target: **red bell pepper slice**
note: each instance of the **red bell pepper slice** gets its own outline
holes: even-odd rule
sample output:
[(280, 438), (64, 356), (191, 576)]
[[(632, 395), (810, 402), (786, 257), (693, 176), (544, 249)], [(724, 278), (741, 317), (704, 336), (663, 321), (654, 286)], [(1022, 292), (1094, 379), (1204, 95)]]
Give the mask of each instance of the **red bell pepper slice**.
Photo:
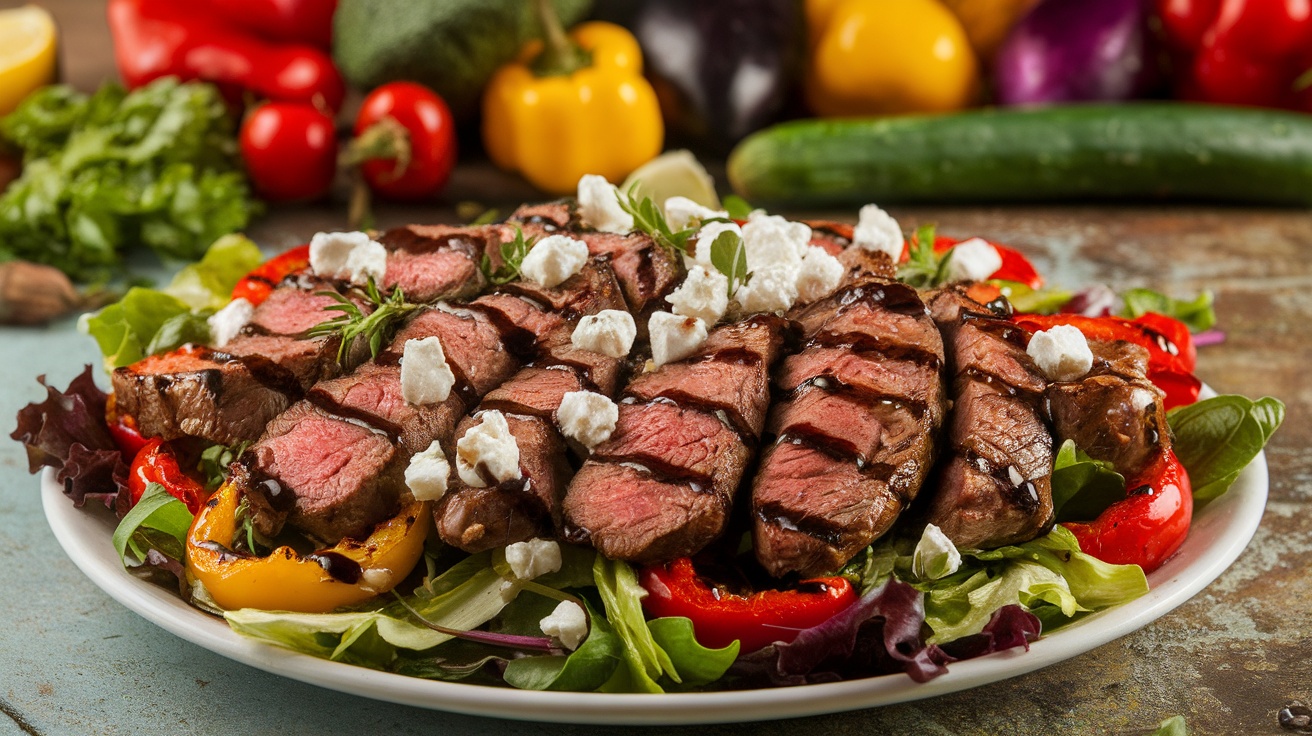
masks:
[[(1027, 257), (1017, 250), (990, 240), (985, 240), (997, 250), (1002, 260), (1002, 265), (988, 279), (993, 280), (1002, 280), (1020, 283), (1036, 290), (1043, 288), (1044, 280), (1032, 263)], [(935, 254), (942, 254), (964, 241), (944, 236), (935, 236), (934, 248)], [(909, 261), (910, 249), (909, 240), (904, 246), (900, 262)]]
[(653, 617), (686, 617), (692, 621), (695, 636), (699, 643), (709, 648), (722, 648), (736, 641), (740, 641), (740, 654), (755, 651), (776, 642), (791, 642), (801, 630), (819, 625), (854, 603), (858, 597), (850, 581), (842, 577), (823, 578), (801, 581), (796, 588), (787, 590), (766, 590), (744, 595), (716, 586), (698, 574), (690, 558), (680, 558), (665, 565), (643, 568), (638, 579), (648, 594), (643, 600), (644, 609)]
[(128, 485), (132, 506), (138, 502), (150, 483), (158, 483), (171, 495), (184, 503), (194, 515), (210, 495), (198, 481), (183, 472), (176, 455), (168, 444), (157, 438), (147, 442), (135, 456), (129, 469)]
[(267, 298), (275, 286), (288, 276), (309, 267), (309, 245), (305, 244), (291, 249), (267, 261), (251, 271), (236, 284), (232, 293), (232, 299), (245, 298), (254, 305), (258, 305)]
[(133, 417), (126, 415), (115, 415), (108, 423), (109, 431), (111, 436), (124, 458), (135, 458), (142, 448), (146, 446), (151, 440), (142, 435)]
[(1187, 535), (1192, 519), (1193, 501), (1191, 485), (1187, 473), (1173, 452), (1167, 450), (1140, 476), (1126, 483), (1130, 496), (1110, 506), (1091, 523), (1063, 523), (1075, 536), (1082, 551), (1108, 563), (1138, 565), (1147, 573), (1156, 569), (1180, 547)]

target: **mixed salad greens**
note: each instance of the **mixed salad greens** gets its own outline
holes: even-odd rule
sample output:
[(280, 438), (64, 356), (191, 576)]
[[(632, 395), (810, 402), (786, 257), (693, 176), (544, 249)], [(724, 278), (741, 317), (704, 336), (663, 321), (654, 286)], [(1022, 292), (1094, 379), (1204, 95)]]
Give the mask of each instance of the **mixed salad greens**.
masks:
[[(244, 505), (222, 481), (225, 468), (242, 449), (217, 446), (173, 454), (113, 417), (112, 400), (96, 388), (90, 367), (67, 388), (21, 410), (14, 438), (27, 446), (32, 471), (49, 465), (77, 505), (98, 498), (122, 517), (112, 542), (126, 565), (140, 575), (178, 587), (193, 604), (223, 617), (236, 632), (316, 656), (405, 675), (541, 690), (660, 692), (790, 685), (902, 672), (921, 682), (942, 674), (951, 662), (1027, 644), (1096, 611), (1133, 600), (1149, 591), (1145, 569), (1083, 545), (1091, 524), (1057, 525), (1046, 535), (1022, 544), (987, 550), (958, 549), (936, 529), (896, 528), (827, 578), (773, 588), (705, 587), (714, 570), (749, 568), (750, 536), (726, 540), (714, 550), (718, 561), (678, 578), (605, 558), (588, 549), (559, 544), (557, 562), (538, 574), (523, 575), (502, 549), (470, 555), (424, 540), (426, 510), (382, 525), (359, 547), (289, 553), (289, 564), (252, 528)], [(182, 344), (209, 340), (206, 316), (224, 304), (260, 256), (249, 240), (222, 239), (163, 290), (134, 289), (120, 302), (84, 319), (83, 328), (101, 347), (109, 370)], [(1193, 487), (1192, 505), (1201, 506), (1224, 494), (1284, 419), (1279, 400), (1221, 396), (1199, 401), (1190, 364), (1158, 366), (1158, 375), (1172, 377), (1179, 405), (1167, 414), (1176, 454)], [(1194, 349), (1189, 332), (1211, 330), (1216, 322), (1210, 294), (1183, 301), (1138, 288), (1119, 296), (1120, 318), (1082, 294), (1049, 289), (1023, 255), (998, 245), (1005, 267), (980, 286), (987, 296), (1005, 295), (1052, 320), (1110, 320), (1097, 329), (1122, 329), (1153, 319), (1177, 357)], [(1057, 522), (1089, 522), (1136, 499), (1136, 486), (1068, 441), (1057, 452), (1052, 481)], [(286, 612), (293, 595), (317, 595), (303, 561), (330, 562), (345, 555), (361, 568), (352, 596), (320, 599), (322, 613)], [(900, 276), (922, 288), (940, 284), (954, 244), (923, 228), (912, 240)], [(585, 611), (587, 635), (576, 641), (544, 624), (565, 601)], [(407, 546), (423, 548), (416, 570), (387, 585), (375, 585), (397, 552)], [(250, 555), (239, 561), (261, 574), (249, 576), (217, 555), (201, 555), (212, 538)], [(735, 274), (738, 259), (725, 252), (718, 262)], [(709, 591), (716, 602), (699, 607), (688, 602)], [(712, 636), (713, 620), (738, 634)], [(753, 619), (760, 608), (779, 616)]]

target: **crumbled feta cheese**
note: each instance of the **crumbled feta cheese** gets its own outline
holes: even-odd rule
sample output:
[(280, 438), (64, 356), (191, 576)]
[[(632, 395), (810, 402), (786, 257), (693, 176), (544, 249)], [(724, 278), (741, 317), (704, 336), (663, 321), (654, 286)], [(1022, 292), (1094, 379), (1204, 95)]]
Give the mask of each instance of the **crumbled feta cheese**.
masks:
[(407, 402), (417, 405), (433, 404), (447, 400), (455, 383), (455, 377), (445, 357), (443, 348), (438, 337), (431, 336), (420, 339), (408, 339), (404, 345), (401, 363), (401, 392)]
[(981, 281), (987, 279), (1002, 266), (1002, 259), (996, 248), (981, 238), (973, 238), (958, 244), (951, 249), (947, 269), (947, 276), (950, 281)]
[(609, 397), (590, 391), (577, 391), (565, 393), (556, 413), (557, 424), (565, 435), (578, 441), (590, 450), (611, 436), (618, 420), (618, 407)]
[(1087, 374), (1092, 367), (1093, 356), (1085, 337), (1079, 329), (1070, 325), (1058, 325), (1048, 329), (1035, 333), (1028, 343), (1027, 352), (1037, 365), (1050, 380), (1062, 382), (1073, 381)]
[(515, 438), (510, 432), (506, 417), (499, 411), (491, 410), (482, 413), (480, 423), (472, 427), (457, 441), (456, 460), (458, 474), (462, 481), (472, 487), (484, 487), (488, 485), (485, 475), (497, 483), (522, 478), (522, 472), (519, 466), (520, 452)]
[(740, 287), (734, 297), (746, 314), (764, 312), (781, 312), (790, 309), (798, 298), (798, 288), (795, 267), (781, 266), (773, 266), (754, 270), (747, 284)]
[(811, 238), (811, 229), (804, 224), (789, 221), (780, 216), (767, 215), (758, 211), (752, 213), (749, 220), (742, 228), (742, 232), (749, 271), (753, 272), (774, 266), (785, 266), (796, 268), (801, 261)]
[(439, 441), (434, 440), (427, 449), (412, 456), (405, 472), (405, 483), (417, 501), (435, 501), (441, 498), (447, 490), (450, 467)]
[(666, 220), (671, 230), (677, 232), (695, 226), (708, 219), (728, 217), (727, 212), (714, 210), (699, 204), (685, 197), (677, 196), (666, 199), (663, 207)]
[(680, 360), (693, 354), (707, 339), (707, 327), (704, 321), (697, 318), (680, 316), (667, 312), (656, 312), (650, 317), (648, 325), (653, 361), (657, 367), (667, 363)]
[(579, 181), (577, 191), (578, 212), (584, 224), (602, 232), (625, 234), (633, 230), (634, 225), (632, 216), (623, 210), (620, 204), (618, 189), (601, 176), (595, 175), (584, 175)]
[(588, 629), (586, 613), (580, 605), (573, 601), (566, 600), (559, 603), (551, 614), (541, 620), (540, 627), (544, 634), (556, 637), (568, 650), (575, 650), (585, 640), (588, 633)]
[(553, 288), (579, 272), (588, 259), (589, 251), (585, 242), (563, 235), (551, 235), (537, 242), (523, 258), (520, 268), (522, 276), (547, 288)]
[(636, 338), (636, 324), (631, 314), (622, 310), (602, 310), (596, 314), (582, 317), (572, 334), (571, 341), (574, 348), (596, 352), (615, 358), (627, 357)]
[(207, 319), (211, 334), (211, 346), (221, 348), (225, 346), (240, 333), (253, 316), (254, 307), (251, 302), (244, 298), (237, 298), (232, 301)]
[(900, 259), (905, 245), (903, 233), (897, 221), (877, 205), (871, 204), (861, 207), (858, 223), (854, 230), (854, 244), (862, 248), (887, 253), (895, 265)]
[(393, 573), (390, 569), (382, 568), (367, 568), (362, 570), (361, 577), (362, 588), (366, 589), (373, 592), (383, 592), (389, 590), (393, 587)]
[(841, 281), (845, 270), (841, 262), (822, 248), (814, 246), (808, 246), (800, 268), (796, 276), (797, 298), (800, 303), (809, 303), (824, 297), (833, 291)]
[(928, 524), (913, 553), (912, 568), (915, 575), (922, 580), (936, 580), (952, 574), (959, 569), (962, 561), (960, 553), (953, 542), (935, 524)]
[(516, 578), (520, 580), (531, 580), (545, 574), (559, 571), (562, 565), (561, 549), (555, 540), (536, 538), (525, 542), (519, 542), (508, 545), (505, 549), (506, 560)]
[(701, 266), (694, 266), (689, 271), (684, 283), (665, 299), (673, 305), (671, 310), (674, 314), (702, 319), (707, 325), (714, 325), (724, 316), (728, 305), (728, 278), (718, 271), (709, 270)]
[(377, 281), (382, 280), (386, 267), (386, 249), (363, 232), (320, 232), (313, 236), (310, 246), (310, 266), (314, 274), (325, 278), (349, 280), (353, 283), (364, 284), (371, 276)]
[(696, 265), (700, 265), (704, 268), (711, 271), (715, 270), (711, 258), (711, 248), (715, 240), (725, 232), (732, 232), (742, 238), (743, 230), (735, 223), (714, 222), (705, 225), (699, 230), (693, 253), (693, 260)]

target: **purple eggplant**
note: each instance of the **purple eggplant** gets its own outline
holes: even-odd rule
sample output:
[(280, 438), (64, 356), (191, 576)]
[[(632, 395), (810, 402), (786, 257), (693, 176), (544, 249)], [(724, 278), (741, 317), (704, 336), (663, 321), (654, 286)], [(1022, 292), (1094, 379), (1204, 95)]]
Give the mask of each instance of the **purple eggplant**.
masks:
[(1144, 96), (1161, 80), (1152, 34), (1148, 26), (1149, 4), (1146, 0), (1044, 0), (1019, 21), (1000, 48), (995, 61), (996, 94), (999, 103), (1006, 105), (1028, 105), (1088, 101), (1119, 101)]

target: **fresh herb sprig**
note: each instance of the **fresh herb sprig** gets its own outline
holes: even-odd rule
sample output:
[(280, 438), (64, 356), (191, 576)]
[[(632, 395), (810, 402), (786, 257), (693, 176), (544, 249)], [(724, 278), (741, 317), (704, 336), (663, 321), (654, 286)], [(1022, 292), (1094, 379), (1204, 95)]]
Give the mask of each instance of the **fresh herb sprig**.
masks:
[(516, 237), (511, 241), (500, 244), (501, 265), (494, 269), (490, 258), (485, 252), (480, 262), (480, 268), (489, 282), (495, 285), (501, 285), (519, 278), (521, 265), (524, 258), (536, 243), (537, 237), (530, 238), (526, 240), (521, 229), (516, 226)]
[(687, 253), (689, 241), (699, 228), (688, 228), (678, 231), (673, 231), (660, 208), (648, 197), (636, 197), (637, 184), (625, 191), (616, 193), (621, 208), (634, 219), (634, 230), (647, 234), (659, 245), (674, 255), (682, 255)]
[(711, 245), (710, 254), (712, 265), (725, 276), (728, 282), (728, 295), (731, 299), (738, 289), (749, 282), (752, 274), (748, 269), (747, 257), (743, 237), (732, 231), (726, 231), (719, 234)]
[(933, 250), (936, 237), (936, 226), (926, 225), (917, 229), (909, 247), (909, 260), (898, 268), (897, 278), (910, 285), (921, 289), (937, 287), (947, 281), (947, 270), (952, 254), (951, 249), (941, 257)]
[(359, 338), (366, 338), (373, 358), (377, 356), (385, 342), (391, 338), (401, 320), (422, 305), (407, 303), (400, 287), (389, 297), (382, 297), (373, 278), (370, 278), (363, 290), (356, 290), (375, 308), (367, 314), (347, 296), (331, 291), (320, 291), (319, 295), (332, 297), (337, 303), (324, 307), (325, 311), (340, 311), (341, 315), (325, 321), (311, 328), (308, 333), (312, 337), (338, 335), (341, 339), (338, 356), (339, 363), (344, 364), (350, 347)]

